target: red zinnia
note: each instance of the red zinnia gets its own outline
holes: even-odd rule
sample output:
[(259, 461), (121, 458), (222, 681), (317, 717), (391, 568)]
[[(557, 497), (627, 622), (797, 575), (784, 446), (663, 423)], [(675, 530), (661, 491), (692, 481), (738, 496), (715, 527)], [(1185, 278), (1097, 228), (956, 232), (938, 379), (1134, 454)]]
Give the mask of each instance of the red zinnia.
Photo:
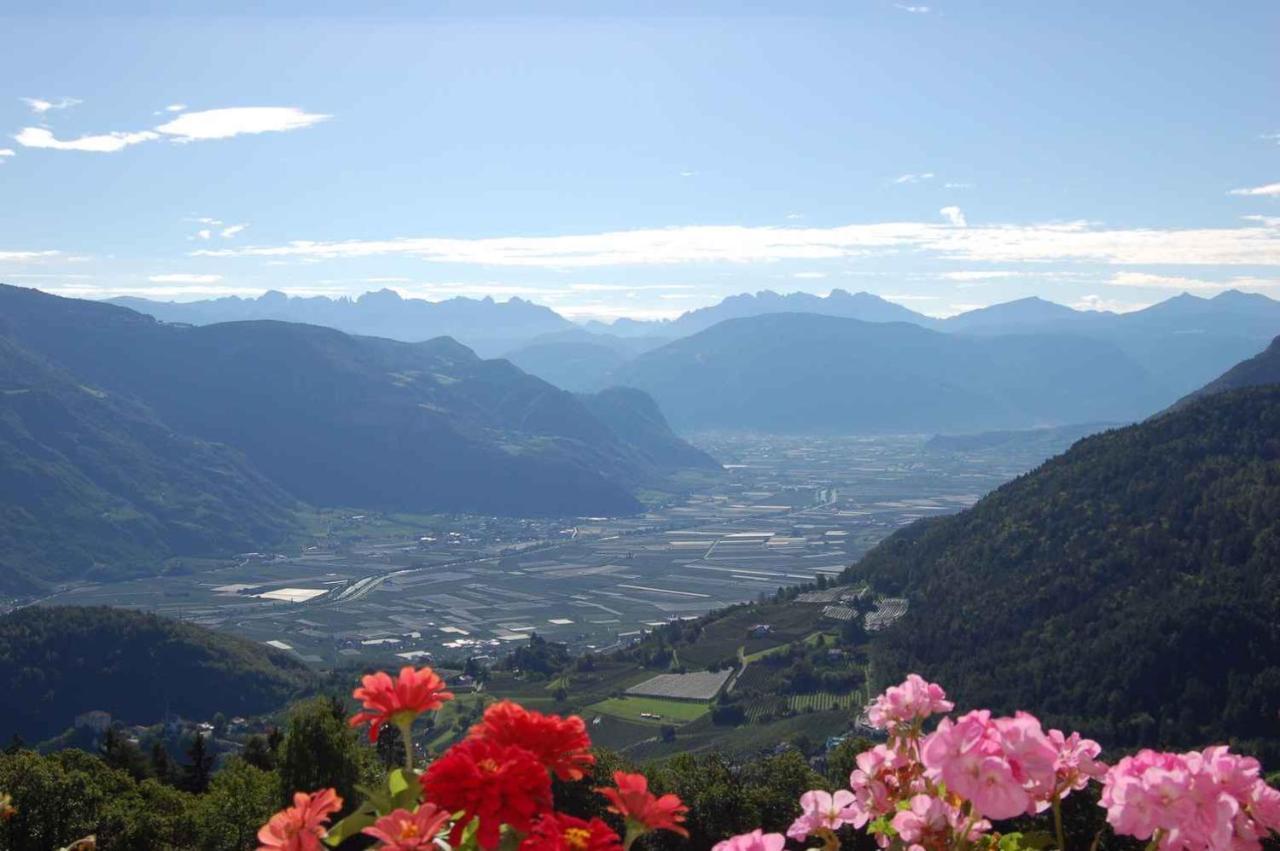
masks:
[(406, 665), (394, 681), (387, 673), (380, 671), (362, 678), (362, 685), (353, 692), (353, 696), (362, 702), (364, 710), (351, 718), (349, 724), (354, 727), (370, 721), (369, 740), (376, 741), (382, 726), (388, 723), (399, 725), (411, 722), (419, 714), (441, 708), (444, 702), (452, 699), (454, 695), (445, 689), (445, 682), (429, 667), (418, 669)]
[(591, 743), (583, 720), (577, 716), (546, 715), (529, 710), (511, 701), (502, 701), (492, 705), (485, 711), (482, 722), (471, 728), (470, 736), (505, 745), (513, 745), (531, 751), (547, 769), (563, 780), (581, 780), (585, 775), (585, 770), (595, 765), (595, 757), (590, 752)]
[(684, 822), (688, 809), (675, 794), (665, 794), (658, 797), (649, 792), (646, 778), (642, 775), (618, 771), (613, 775), (617, 788), (602, 788), (595, 790), (610, 800), (609, 810), (624, 817), (627, 821), (629, 830), (634, 826), (641, 828), (642, 832), (663, 829), (688, 837), (688, 831), (679, 825)]
[(519, 844), (519, 851), (622, 851), (620, 838), (605, 822), (595, 817), (589, 822), (572, 816), (558, 813), (547, 813), (540, 818), (526, 838)]
[(322, 851), (321, 839), (326, 835), (326, 825), (331, 814), (341, 809), (343, 802), (334, 789), (330, 788), (313, 793), (295, 792), (293, 806), (276, 813), (258, 832), (259, 851)]
[(377, 839), (382, 843), (379, 848), (385, 851), (436, 851), (435, 838), (449, 819), (450, 813), (429, 803), (419, 805), (415, 812), (399, 809), (378, 819), (373, 826), (364, 828), (361, 832)]
[(492, 848), (498, 846), (500, 826), (505, 823), (520, 831), (528, 832), (537, 814), (550, 810), (552, 803), (550, 777), (533, 753), (523, 748), (471, 737), (455, 745), (434, 762), (419, 779), (426, 799), (451, 813), (462, 812), (450, 836), (451, 843), (456, 845), (466, 825), (474, 818), (478, 818), (477, 840), (483, 848)]

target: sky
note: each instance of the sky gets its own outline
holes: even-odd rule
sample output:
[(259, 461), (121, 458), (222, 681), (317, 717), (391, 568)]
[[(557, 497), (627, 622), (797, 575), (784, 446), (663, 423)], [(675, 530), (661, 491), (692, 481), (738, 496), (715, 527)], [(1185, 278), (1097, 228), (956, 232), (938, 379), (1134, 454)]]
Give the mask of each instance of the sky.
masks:
[(207, 4), (116, 2), (105, 17), (95, 3), (11, 1), (0, 12), (0, 281), (88, 299), (130, 294), (176, 300), (263, 293), (353, 295), (387, 286), (408, 297), (520, 296), (579, 319), (671, 317), (740, 291), (867, 291), (937, 316), (1031, 295), (1085, 309), (1132, 310), (1186, 291), (1208, 296), (1230, 288), (1280, 295), (1280, 2), (1057, 2), (939, 0), (760, 3), (337, 3)]

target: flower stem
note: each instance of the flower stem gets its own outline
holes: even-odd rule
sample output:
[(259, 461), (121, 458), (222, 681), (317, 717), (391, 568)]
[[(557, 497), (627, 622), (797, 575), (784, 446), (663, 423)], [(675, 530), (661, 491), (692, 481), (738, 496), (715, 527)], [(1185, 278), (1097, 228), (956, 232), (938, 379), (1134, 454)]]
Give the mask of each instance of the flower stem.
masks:
[(397, 720), (396, 723), (401, 735), (405, 756), (405, 770), (407, 774), (413, 775), (414, 771), (414, 755), (412, 739), (412, 718)]
[(1059, 793), (1055, 790), (1052, 800), (1052, 806), (1055, 830), (1059, 851), (1066, 851), (1065, 837), (1061, 807), (1061, 799)]

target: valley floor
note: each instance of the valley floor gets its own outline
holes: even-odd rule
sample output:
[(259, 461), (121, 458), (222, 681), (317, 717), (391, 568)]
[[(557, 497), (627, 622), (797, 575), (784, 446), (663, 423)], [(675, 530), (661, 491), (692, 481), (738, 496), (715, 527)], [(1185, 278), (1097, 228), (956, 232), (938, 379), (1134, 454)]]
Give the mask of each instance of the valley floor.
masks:
[(778, 588), (837, 574), (890, 532), (921, 517), (961, 510), (996, 486), (1042, 461), (1046, 449), (1040, 444), (964, 452), (929, 450), (922, 437), (792, 437), (703, 434), (693, 440), (726, 464), (725, 475), (688, 483), (688, 492), (639, 518), (568, 518), (554, 522), (480, 517), (405, 517), (348, 511), (319, 515), (310, 541), (288, 552), (247, 554), (231, 562), (189, 565), (160, 578), (69, 588), (42, 601), (46, 604), (104, 604), (144, 609), (226, 630), (293, 652), (316, 665), (399, 663), (431, 655), (445, 659), (487, 654), (495, 657), (534, 631), (575, 651), (615, 647), (649, 627), (772, 593)]

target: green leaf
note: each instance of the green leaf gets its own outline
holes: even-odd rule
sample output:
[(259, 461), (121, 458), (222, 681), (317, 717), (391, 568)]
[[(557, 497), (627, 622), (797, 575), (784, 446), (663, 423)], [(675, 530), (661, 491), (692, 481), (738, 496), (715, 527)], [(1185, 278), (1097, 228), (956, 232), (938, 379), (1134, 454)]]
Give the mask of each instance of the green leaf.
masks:
[(324, 841), (332, 847), (336, 847), (348, 839), (361, 833), (363, 828), (371, 826), (376, 822), (378, 815), (367, 800), (358, 810), (335, 824), (329, 830)]

